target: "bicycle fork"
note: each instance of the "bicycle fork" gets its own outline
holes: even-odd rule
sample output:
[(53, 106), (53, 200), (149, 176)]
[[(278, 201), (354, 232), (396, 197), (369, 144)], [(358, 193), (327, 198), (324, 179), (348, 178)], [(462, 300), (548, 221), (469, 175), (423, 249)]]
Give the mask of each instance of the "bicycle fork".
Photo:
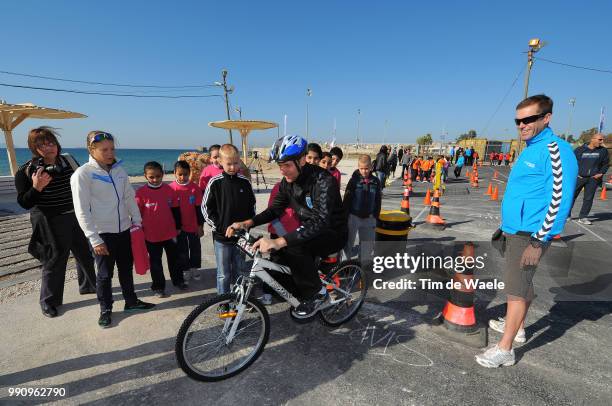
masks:
[(236, 307), (236, 313), (235, 317), (229, 317), (225, 319), (224, 326), (222, 332), (227, 333), (225, 341), (227, 346), (231, 343), (235, 335), (246, 307), (246, 300), (249, 296), (253, 285), (252, 283), (246, 282), (246, 291), (244, 290), (244, 282), (240, 281), (235, 284), (234, 290), (238, 297), (237, 301), (238, 305)]

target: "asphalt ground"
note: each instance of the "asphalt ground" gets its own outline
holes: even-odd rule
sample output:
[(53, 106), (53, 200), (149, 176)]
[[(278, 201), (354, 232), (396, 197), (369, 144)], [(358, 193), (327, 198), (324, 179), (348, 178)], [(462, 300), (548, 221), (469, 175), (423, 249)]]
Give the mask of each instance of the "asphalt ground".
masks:
[[(116, 279), (113, 327), (104, 331), (97, 327), (98, 305), (94, 295), (79, 296), (75, 280), (68, 283), (59, 318), (47, 319), (39, 313), (38, 292), (16, 298), (1, 305), (0, 403), (9, 402), (8, 387), (65, 387), (68, 395), (55, 401), (61, 404), (357, 404), (407, 405), (472, 404), (557, 405), (570, 404), (611, 404), (612, 400), (610, 355), (612, 351), (611, 261), (609, 257), (612, 246), (609, 202), (596, 201), (592, 212), (597, 221), (589, 228), (569, 221), (561, 239), (546, 254), (534, 280), (536, 296), (527, 318), (527, 343), (516, 347), (517, 366), (488, 370), (476, 364), (473, 356), (480, 351), (437, 333), (431, 322), (445, 303), (446, 293), (433, 290), (378, 290), (370, 286), (367, 301), (356, 318), (340, 328), (330, 329), (316, 322), (302, 326), (290, 320), (285, 303), (269, 306), (272, 331), (264, 353), (251, 367), (236, 377), (216, 383), (200, 383), (187, 378), (177, 365), (173, 350), (177, 329), (193, 307), (214, 294), (214, 260), (209, 236), (203, 238), (203, 278), (186, 293), (170, 290), (171, 297), (162, 300), (151, 296), (149, 275), (135, 277), (139, 297), (159, 304), (152, 312), (126, 315)], [(447, 192), (442, 198), (441, 213), (449, 226), (444, 230), (428, 230), (423, 225), (428, 209), (421, 204), (427, 184), (415, 184), (410, 210), (417, 228), (410, 232), (406, 251), (411, 254), (456, 252), (467, 242), (475, 243), (475, 254), (486, 256), (486, 267), (477, 277), (489, 280), (500, 279), (503, 260), (489, 245), (490, 234), (499, 226), (499, 202), (488, 201), (483, 195), (493, 171), (482, 167), (480, 189), (467, 186), (465, 179), (447, 184)], [(504, 314), (504, 292), (483, 289), (476, 294), (476, 315), (480, 324)], [(385, 191), (384, 209), (397, 209), (400, 205), (402, 187), (397, 182)], [(369, 278), (390, 281), (411, 276), (409, 272), (395, 269), (376, 274), (369, 270)], [(502, 167), (498, 181), (501, 199), (508, 170)], [(495, 343), (501, 336), (489, 330), (489, 342)], [(264, 206), (268, 196), (258, 194), (258, 207)], [(422, 276), (444, 278), (436, 269)], [(20, 401), (25, 404), (50, 402), (46, 399)]]

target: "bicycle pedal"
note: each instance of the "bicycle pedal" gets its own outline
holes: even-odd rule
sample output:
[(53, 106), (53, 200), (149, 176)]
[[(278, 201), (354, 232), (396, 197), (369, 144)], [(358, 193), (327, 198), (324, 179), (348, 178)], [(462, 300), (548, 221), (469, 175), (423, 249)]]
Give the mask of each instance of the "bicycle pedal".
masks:
[(226, 312), (220, 313), (219, 312), (218, 317), (221, 319), (233, 318), (236, 317), (237, 313), (236, 311), (230, 311)]

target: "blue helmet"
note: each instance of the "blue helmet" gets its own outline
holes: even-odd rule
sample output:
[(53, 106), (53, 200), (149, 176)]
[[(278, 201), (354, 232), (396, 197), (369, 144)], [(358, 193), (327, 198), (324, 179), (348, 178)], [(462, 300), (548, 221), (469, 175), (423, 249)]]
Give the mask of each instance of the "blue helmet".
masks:
[(301, 137), (296, 135), (287, 135), (278, 139), (273, 145), (270, 151), (270, 160), (279, 163), (298, 160), (307, 153), (307, 141)]

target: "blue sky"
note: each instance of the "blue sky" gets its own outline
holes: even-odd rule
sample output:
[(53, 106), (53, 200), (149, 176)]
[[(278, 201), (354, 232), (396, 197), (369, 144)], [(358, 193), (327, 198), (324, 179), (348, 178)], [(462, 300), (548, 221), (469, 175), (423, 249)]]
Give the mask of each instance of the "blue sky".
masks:
[[(383, 141), (384, 120), (388, 120), (386, 142), (413, 142), (416, 137), (431, 132), (437, 141), (445, 129), (450, 140), (471, 127), (491, 138), (506, 139), (515, 135), (512, 119), (515, 105), (523, 96), (523, 74), (487, 128), (487, 122), (525, 64), (528, 39), (536, 36), (550, 42), (538, 56), (572, 64), (612, 70), (612, 35), (609, 30), (612, 2), (603, 1), (453, 2), (365, 1), (256, 2), (252, 1), (166, 2), (143, 1), (71, 2), (20, 1), (3, 3), (3, 42), (0, 70), (91, 81), (160, 85), (209, 84), (219, 79), (222, 67), (229, 70), (228, 82), (237, 88), (229, 101), (243, 109), (243, 117), (281, 122), (287, 113), (289, 133), (305, 134), (306, 88), (313, 89), (309, 100), (311, 139), (330, 140), (335, 117), (339, 142), (355, 140), (357, 109), (361, 109), (361, 138), (367, 142)], [(15, 133), (16, 144), (23, 147), (28, 128), (44, 123), (62, 128), (64, 146), (82, 146), (87, 131), (100, 128), (114, 133), (126, 148), (188, 148), (227, 140), (227, 133), (207, 126), (208, 121), (225, 119), (225, 107), (222, 98), (168, 100), (121, 98), (44, 92), (0, 87), (0, 98), (12, 103), (27, 102), (86, 113), (88, 119), (53, 121), (28, 120)], [(553, 127), (559, 133), (567, 131), (570, 97), (576, 98), (572, 129), (576, 132), (597, 125), (600, 106), (606, 105), (612, 117), (612, 74), (579, 70), (536, 61), (531, 77), (530, 94), (545, 92), (555, 100)], [(0, 83), (87, 90), (124, 90), (17, 77), (0, 74)], [(276, 129), (251, 136), (253, 144), (269, 145), (276, 136)], [(220, 94), (214, 87), (204, 93)]]

